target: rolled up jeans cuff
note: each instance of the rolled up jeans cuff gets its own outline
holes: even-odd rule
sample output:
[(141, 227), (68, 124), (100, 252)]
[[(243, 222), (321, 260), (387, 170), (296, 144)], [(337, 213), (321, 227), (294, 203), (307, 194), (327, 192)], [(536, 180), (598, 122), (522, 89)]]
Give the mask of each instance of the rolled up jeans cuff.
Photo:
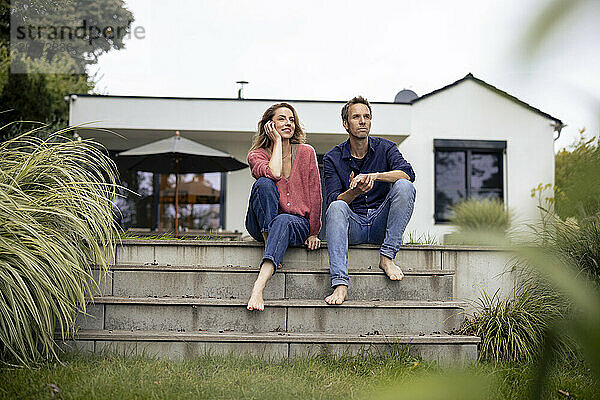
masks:
[(274, 265), (273, 275), (277, 270), (278, 268), (278, 264), (274, 258), (275, 257), (273, 257), (269, 255), (264, 255), (259, 267), (260, 269), (266, 260), (270, 260)]
[(331, 283), (331, 287), (333, 288), (339, 285), (344, 285), (348, 287), (349, 285), (349, 280), (341, 277), (336, 277), (338, 278), (332, 278)]
[(393, 260), (394, 260), (398, 250), (384, 244), (381, 248), (380, 250), (380, 254), (384, 256)]

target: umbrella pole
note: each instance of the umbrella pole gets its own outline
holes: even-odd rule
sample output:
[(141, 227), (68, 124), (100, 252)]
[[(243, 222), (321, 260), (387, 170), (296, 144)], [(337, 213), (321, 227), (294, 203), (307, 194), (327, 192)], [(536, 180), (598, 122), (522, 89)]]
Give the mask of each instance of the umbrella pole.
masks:
[(174, 198), (175, 204), (175, 227), (174, 232), (176, 240), (178, 237), (178, 225), (179, 221), (178, 214), (178, 180), (179, 162), (179, 158), (176, 158), (175, 163), (175, 173), (176, 177), (175, 190), (175, 200)]
[(175, 238), (178, 238), (178, 191), (178, 174), (176, 174), (175, 194)]

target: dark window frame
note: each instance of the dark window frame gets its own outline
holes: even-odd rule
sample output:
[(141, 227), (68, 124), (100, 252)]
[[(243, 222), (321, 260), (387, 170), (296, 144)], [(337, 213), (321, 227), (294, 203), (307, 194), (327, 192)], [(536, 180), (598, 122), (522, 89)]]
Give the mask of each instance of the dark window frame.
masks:
[(436, 153), (439, 151), (465, 151), (465, 192), (466, 198), (470, 198), (472, 194), (471, 180), (472, 176), (472, 156), (473, 152), (478, 153), (499, 154), (499, 170), (502, 175), (500, 182), (500, 198), (504, 203), (505, 186), (504, 161), (507, 145), (507, 141), (485, 140), (467, 140), (445, 139), (434, 139), (434, 224), (448, 224), (448, 219), (438, 216), (437, 209), (437, 180), (438, 164), (436, 160)]

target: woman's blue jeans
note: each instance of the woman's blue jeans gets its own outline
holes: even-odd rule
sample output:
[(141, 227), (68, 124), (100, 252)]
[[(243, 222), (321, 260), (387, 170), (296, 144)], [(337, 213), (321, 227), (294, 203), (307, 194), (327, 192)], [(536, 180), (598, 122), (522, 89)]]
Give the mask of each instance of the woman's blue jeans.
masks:
[(254, 239), (261, 242), (265, 241), (262, 233), (267, 232), (268, 236), (261, 265), (268, 259), (272, 261), (276, 269), (280, 264), (285, 252), (289, 246), (300, 246), (308, 239), (309, 229), (309, 224), (307, 219), (301, 216), (286, 213), (278, 214), (279, 200), (280, 194), (274, 181), (265, 177), (261, 177), (253, 184), (245, 224), (247, 230)]
[(381, 244), (380, 254), (394, 260), (402, 241), (402, 237), (413, 211), (416, 193), (414, 185), (409, 180), (401, 179), (393, 184), (386, 198), (378, 208), (369, 210), (365, 216), (352, 211), (347, 203), (342, 200), (333, 201), (329, 206), (326, 213), (326, 235), (330, 264), (330, 271), (332, 287), (342, 284), (348, 286), (349, 280), (347, 263), (348, 259), (348, 245), (366, 243)]

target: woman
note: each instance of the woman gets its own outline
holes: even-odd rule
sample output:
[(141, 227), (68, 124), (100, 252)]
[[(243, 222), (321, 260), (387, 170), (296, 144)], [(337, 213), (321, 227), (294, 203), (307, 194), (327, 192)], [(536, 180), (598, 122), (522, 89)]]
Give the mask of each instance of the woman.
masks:
[(316, 250), (321, 246), (317, 236), (321, 227), (321, 186), (315, 151), (311, 146), (305, 144), (305, 135), (300, 126), (296, 111), (292, 106), (286, 103), (279, 103), (273, 105), (266, 110), (258, 124), (258, 130), (248, 156), (248, 161), (253, 176), (256, 180), (252, 188), (246, 220), (246, 228), (254, 239), (265, 242), (265, 250), (260, 267), (260, 271), (254, 286), (247, 306), (248, 310), (264, 310), (263, 292), (267, 282), (280, 264), (287, 247), (305, 244), (309, 250)]

